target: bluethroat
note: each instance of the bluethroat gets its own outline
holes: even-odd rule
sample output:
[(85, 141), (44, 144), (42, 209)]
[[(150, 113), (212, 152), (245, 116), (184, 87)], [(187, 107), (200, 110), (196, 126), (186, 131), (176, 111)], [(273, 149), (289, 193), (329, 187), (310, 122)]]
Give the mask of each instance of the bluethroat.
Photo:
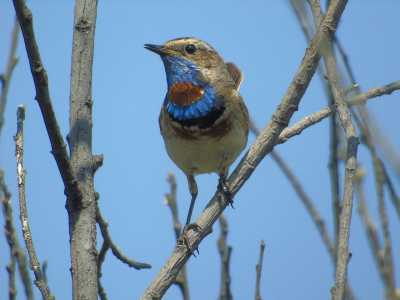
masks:
[(218, 187), (227, 201), (231, 202), (226, 182), (229, 167), (235, 160), (247, 143), (249, 128), (249, 118), (247, 109), (238, 91), (242, 80), (242, 72), (232, 63), (225, 63), (216, 50), (207, 43), (195, 38), (179, 38), (168, 41), (163, 45), (146, 44), (145, 48), (160, 55), (165, 68), (168, 89), (161, 110), (159, 118), (159, 125), (168, 155), (173, 161), (186, 175), (191, 195), (191, 201), (183, 233), (189, 226), (194, 205), (198, 192), (195, 175), (216, 172), (219, 176), (219, 182)]

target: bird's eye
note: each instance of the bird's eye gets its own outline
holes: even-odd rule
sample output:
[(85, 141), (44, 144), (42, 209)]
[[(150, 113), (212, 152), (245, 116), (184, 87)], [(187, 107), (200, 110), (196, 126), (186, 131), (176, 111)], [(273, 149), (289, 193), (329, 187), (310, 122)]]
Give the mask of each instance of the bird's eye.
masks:
[(188, 54), (192, 54), (196, 52), (197, 49), (195, 45), (191, 44), (189, 44), (185, 46), (185, 50)]

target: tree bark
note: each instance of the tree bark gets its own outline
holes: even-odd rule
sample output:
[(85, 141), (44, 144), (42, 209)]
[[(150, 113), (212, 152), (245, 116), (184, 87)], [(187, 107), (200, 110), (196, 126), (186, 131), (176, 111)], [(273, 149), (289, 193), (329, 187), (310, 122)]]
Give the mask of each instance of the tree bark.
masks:
[(98, 285), (98, 276), (96, 242), (96, 205), (93, 179), (95, 166), (92, 151), (92, 72), (95, 26), (97, 10), (97, 0), (77, 0), (75, 4), (75, 10), (73, 34), (70, 97), (70, 131), (68, 137), (70, 152), (70, 157), (72, 168), (82, 193), (81, 201), (72, 198), (68, 199), (67, 207), (69, 216), (72, 279), (74, 300), (91, 299), (97, 299)]

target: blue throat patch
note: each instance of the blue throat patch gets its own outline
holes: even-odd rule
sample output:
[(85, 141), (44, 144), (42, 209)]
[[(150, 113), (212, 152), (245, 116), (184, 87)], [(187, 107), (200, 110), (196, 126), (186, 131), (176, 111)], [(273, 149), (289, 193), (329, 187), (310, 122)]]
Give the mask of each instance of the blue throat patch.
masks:
[(203, 95), (196, 101), (189, 105), (179, 105), (168, 99), (168, 92), (165, 98), (164, 103), (169, 114), (176, 120), (182, 121), (198, 119), (206, 116), (222, 103), (217, 103), (214, 88), (210, 85), (205, 83), (198, 79), (198, 75), (199, 71), (197, 66), (193, 63), (183, 58), (175, 56), (161, 56), (164, 63), (166, 73), (168, 88), (169, 91), (176, 83), (190, 83), (195, 86), (200, 86), (203, 90)]

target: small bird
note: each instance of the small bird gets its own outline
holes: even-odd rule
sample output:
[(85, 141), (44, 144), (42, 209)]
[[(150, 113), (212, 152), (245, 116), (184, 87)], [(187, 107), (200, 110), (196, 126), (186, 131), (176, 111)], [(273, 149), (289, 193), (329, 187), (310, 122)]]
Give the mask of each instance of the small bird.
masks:
[(190, 224), (191, 217), (198, 192), (195, 175), (205, 173), (217, 173), (219, 177), (218, 187), (225, 196), (228, 202), (232, 204), (226, 181), (229, 166), (234, 162), (247, 143), (249, 128), (249, 118), (247, 109), (239, 93), (239, 89), (242, 79), (242, 72), (232, 63), (225, 63), (216, 50), (207, 43), (196, 38), (185, 37), (168, 41), (163, 45), (145, 44), (145, 48), (160, 55), (165, 68), (168, 89), (161, 110), (159, 118), (159, 125), (168, 155), (173, 161), (186, 175), (191, 195), (191, 201), (183, 233), (189, 228), (189, 224), (199, 227), (195, 224)]

